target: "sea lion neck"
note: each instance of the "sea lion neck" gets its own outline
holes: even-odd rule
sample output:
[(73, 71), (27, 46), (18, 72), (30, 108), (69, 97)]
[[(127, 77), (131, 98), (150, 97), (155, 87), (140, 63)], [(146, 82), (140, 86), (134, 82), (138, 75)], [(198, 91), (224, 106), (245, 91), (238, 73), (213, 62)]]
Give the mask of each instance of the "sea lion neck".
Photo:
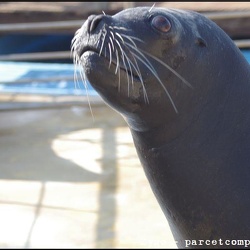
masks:
[[(250, 187), (249, 155), (250, 139), (250, 68), (248, 63), (230, 38), (214, 23), (198, 13), (176, 10), (153, 8), (137, 8), (126, 10), (115, 15), (104, 25), (104, 15), (90, 19), (89, 25), (85, 25), (76, 33), (72, 47), (74, 54), (75, 62), (83, 67), (86, 78), (107, 104), (123, 116), (128, 123), (140, 161), (154, 193), (172, 228), (179, 247), (185, 247), (184, 239), (249, 239), (250, 227), (250, 219), (249, 215), (250, 205), (249, 193)], [(88, 39), (87, 32), (93, 33)]]

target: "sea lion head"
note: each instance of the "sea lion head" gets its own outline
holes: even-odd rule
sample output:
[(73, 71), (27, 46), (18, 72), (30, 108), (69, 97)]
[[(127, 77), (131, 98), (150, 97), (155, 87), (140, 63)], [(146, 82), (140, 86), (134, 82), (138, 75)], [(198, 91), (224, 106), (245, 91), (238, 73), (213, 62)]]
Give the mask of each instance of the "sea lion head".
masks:
[[(209, 20), (196, 12), (161, 8), (138, 7), (124, 10), (112, 16), (106, 15), (91, 15), (76, 33), (72, 43), (72, 50), (75, 63), (80, 65), (84, 69), (84, 74), (94, 88), (106, 102), (110, 106), (123, 115), (132, 129), (141, 130), (159, 126), (164, 118), (165, 126), (169, 123), (179, 122), (180, 117), (187, 123), (199, 113), (210, 97), (221, 70), (218, 66), (216, 58), (220, 52), (227, 49), (223, 38), (221, 41), (221, 30)], [(228, 60), (224, 56), (222, 60)]]

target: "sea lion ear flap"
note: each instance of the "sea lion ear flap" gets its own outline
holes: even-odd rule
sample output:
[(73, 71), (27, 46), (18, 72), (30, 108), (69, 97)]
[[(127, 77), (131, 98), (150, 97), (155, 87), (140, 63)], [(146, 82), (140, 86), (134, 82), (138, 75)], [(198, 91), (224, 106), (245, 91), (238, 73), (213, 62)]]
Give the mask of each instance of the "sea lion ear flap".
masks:
[(201, 47), (207, 47), (207, 44), (205, 40), (200, 37), (197, 37), (195, 41), (196, 44)]

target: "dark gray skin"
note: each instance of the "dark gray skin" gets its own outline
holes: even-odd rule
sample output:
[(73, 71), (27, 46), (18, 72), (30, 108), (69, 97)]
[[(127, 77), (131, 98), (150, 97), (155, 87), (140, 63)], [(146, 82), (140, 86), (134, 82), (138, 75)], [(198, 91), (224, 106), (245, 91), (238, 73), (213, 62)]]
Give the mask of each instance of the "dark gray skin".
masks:
[[(225, 240), (250, 240), (250, 67), (241, 53), (228, 36), (214, 23), (198, 13), (179, 10), (143, 7), (125, 10), (113, 16), (102, 15), (89, 17), (80, 30), (79, 35), (73, 49), (74, 53), (80, 58), (87, 78), (106, 103), (121, 114), (127, 122), (132, 134), (135, 146), (142, 165), (152, 189), (171, 227), (175, 239), (179, 248), (185, 248), (185, 240), (223, 240), (214, 245), (189, 246), (201, 248), (222, 248), (233, 247), (225, 245)], [(193, 87), (188, 86), (178, 77), (160, 63), (149, 56), (145, 55), (154, 68), (173, 100), (176, 110), (155, 75), (141, 61), (137, 60), (143, 80), (142, 84), (137, 73), (132, 66), (133, 83), (122, 62), (122, 55), (117, 43), (113, 42), (120, 59), (120, 85), (118, 80), (116, 50), (111, 50), (112, 62), (109, 68), (108, 32), (101, 49), (101, 32), (112, 29), (112, 27), (125, 27), (119, 33), (142, 39), (144, 43), (134, 39), (137, 47), (158, 58), (171, 67)], [(161, 15), (167, 18), (171, 25), (169, 30), (163, 21), (161, 30), (161, 23), (152, 24), (153, 17)], [(132, 62), (133, 57), (127, 46), (124, 50)], [(144, 98), (143, 83), (148, 94), (149, 104)], [(116, 38), (122, 46), (122, 39)], [(106, 58), (104, 53), (106, 47)]]

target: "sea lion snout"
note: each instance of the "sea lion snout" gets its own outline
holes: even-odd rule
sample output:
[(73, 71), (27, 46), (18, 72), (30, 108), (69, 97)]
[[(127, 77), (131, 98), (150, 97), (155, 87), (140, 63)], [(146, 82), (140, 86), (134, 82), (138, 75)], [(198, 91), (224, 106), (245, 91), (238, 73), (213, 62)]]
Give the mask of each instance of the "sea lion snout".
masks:
[(102, 14), (100, 15), (92, 15), (88, 17), (87, 22), (87, 28), (88, 34), (90, 34), (94, 32), (98, 26), (99, 24), (103, 19), (104, 15)]

